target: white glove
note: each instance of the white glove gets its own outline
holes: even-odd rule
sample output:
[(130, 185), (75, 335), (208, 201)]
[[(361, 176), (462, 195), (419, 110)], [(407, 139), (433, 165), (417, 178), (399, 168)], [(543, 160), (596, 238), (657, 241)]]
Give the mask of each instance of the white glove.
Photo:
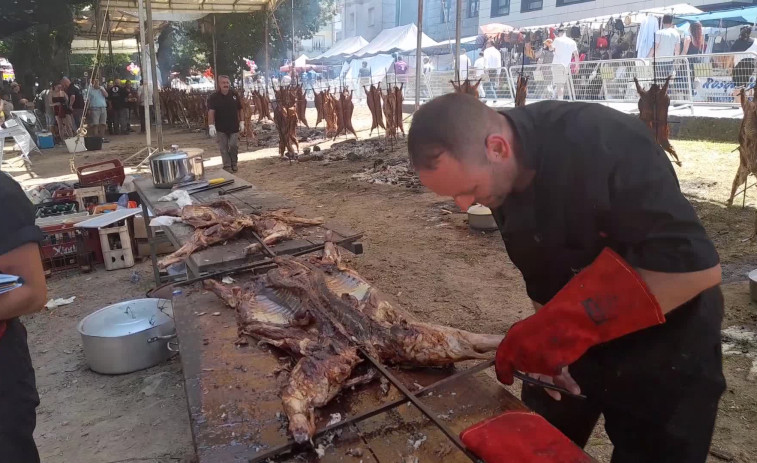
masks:
[(209, 124), (209, 135), (212, 137), (216, 137), (217, 133), (216, 128), (216, 126), (211, 124), (210, 126)]
[(244, 132), (245, 128), (245, 123), (244, 121), (240, 121), (239, 124), (239, 130), (240, 132)]

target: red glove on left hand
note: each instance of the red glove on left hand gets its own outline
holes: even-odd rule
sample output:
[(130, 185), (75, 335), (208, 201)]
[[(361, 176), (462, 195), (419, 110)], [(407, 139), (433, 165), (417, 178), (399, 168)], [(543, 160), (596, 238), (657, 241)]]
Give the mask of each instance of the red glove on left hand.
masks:
[(664, 323), (665, 319), (658, 303), (636, 271), (616, 253), (606, 247), (594, 262), (569, 281), (548, 303), (535, 314), (513, 325), (498, 348), (495, 363), (498, 379), (505, 384), (513, 384), (513, 370), (556, 376), (560, 374), (562, 368), (573, 363), (591, 347), (651, 326)]

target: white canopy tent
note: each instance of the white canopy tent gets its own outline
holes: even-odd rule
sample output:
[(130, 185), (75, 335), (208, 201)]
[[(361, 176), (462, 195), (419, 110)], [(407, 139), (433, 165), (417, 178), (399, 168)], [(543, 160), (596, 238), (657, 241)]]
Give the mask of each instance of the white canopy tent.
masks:
[[(76, 38), (72, 41), (71, 50), (71, 54), (96, 54), (98, 51), (97, 40), (84, 38)], [(129, 39), (113, 40), (111, 42), (113, 53), (123, 53), (130, 54), (137, 53), (139, 50), (136, 38)], [(105, 40), (100, 40), (100, 50), (108, 50), (108, 42)]]
[[(659, 7), (640, 10), (586, 18), (578, 20), (577, 23), (589, 23), (594, 29), (599, 29), (601, 25), (605, 24), (612, 18), (619, 18), (623, 19), (629, 17), (631, 24), (637, 24), (643, 20), (648, 15), (662, 16), (666, 14), (679, 15), (697, 14), (703, 12), (699, 9), (686, 3), (681, 3), (663, 7)], [(574, 21), (569, 22), (558, 24), (549, 24), (537, 26), (530, 26), (522, 27), (521, 30), (532, 30), (541, 29), (547, 27), (557, 27), (560, 25), (571, 25)]]
[(335, 60), (354, 53), (365, 47), (369, 42), (361, 36), (353, 37), (346, 38), (337, 42), (329, 49), (323, 53), (309, 60), (310, 61), (320, 63), (329, 60)]
[[(417, 49), (417, 44), (418, 29), (414, 23), (406, 25), (384, 30), (380, 33), (367, 45), (350, 56), (356, 58), (363, 58), (383, 54), (389, 54), (406, 52)], [(438, 45), (438, 43), (426, 35), (421, 33), (421, 47), (428, 47)]]

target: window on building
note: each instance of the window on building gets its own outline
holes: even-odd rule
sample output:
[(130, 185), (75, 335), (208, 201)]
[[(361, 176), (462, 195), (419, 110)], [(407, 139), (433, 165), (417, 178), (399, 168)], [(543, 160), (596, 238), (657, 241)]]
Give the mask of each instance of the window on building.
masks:
[(374, 26), (374, 13), (375, 9), (373, 8), (369, 8), (367, 14), (368, 12), (368, 25), (370, 26)]
[(440, 10), (441, 14), (440, 21), (442, 23), (446, 23), (450, 21), (451, 2), (454, 0), (440, 0), (441, 5), (440, 6)]
[[(522, 0), (521, 5), (521, 12), (527, 12), (541, 10), (543, 5), (543, 0)], [(556, 0), (559, 2), (560, 0)], [(583, 1), (585, 0), (580, 0)]]
[(595, 0), (557, 0), (556, 2), (556, 6), (558, 7), (587, 2), (593, 1)]
[(491, 17), (504, 16), (509, 14), (510, 0), (492, 0), (491, 13)]
[(353, 29), (356, 27), (355, 20), (355, 13), (353, 12), (354, 13), (350, 13), (348, 27), (349, 29)]
[(318, 36), (313, 36), (312, 41), (312, 46), (313, 50), (324, 50), (325, 48), (325, 36), (316, 35)]
[(467, 0), (466, 17), (469, 18), (477, 18), (479, 14), (479, 9), (480, 1), (478, 0)]

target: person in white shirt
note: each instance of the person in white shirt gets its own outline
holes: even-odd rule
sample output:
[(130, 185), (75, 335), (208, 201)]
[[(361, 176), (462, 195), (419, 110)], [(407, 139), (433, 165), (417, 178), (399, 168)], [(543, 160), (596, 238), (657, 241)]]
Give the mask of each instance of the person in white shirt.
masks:
[(475, 75), (477, 78), (483, 76), (485, 68), (484, 52), (480, 52), (478, 56), (479, 56), (475, 61), (473, 66), (475, 69)]
[(664, 15), (662, 20), (663, 28), (655, 33), (655, 46), (651, 53), (652, 56), (657, 58), (655, 65), (655, 75), (658, 80), (663, 80), (673, 74), (673, 63), (672, 59), (658, 59), (664, 57), (672, 57), (680, 54), (681, 44), (681, 37), (678, 31), (674, 28), (672, 23), (673, 19), (671, 15)]
[(485, 50), (483, 51), (484, 67), (488, 74), (489, 78), (488, 85), (489, 92), (487, 92), (496, 102), (497, 96), (498, 79), (502, 65), (502, 57), (499, 51), (495, 47), (493, 42), (491, 40), (487, 42)]
[(462, 53), (459, 58), (459, 79), (463, 80), (468, 78), (468, 71), (471, 66), (471, 62), (466, 53)]
[(558, 30), (558, 36), (552, 41), (552, 47), (554, 51), (552, 64), (558, 64), (564, 68), (553, 67), (553, 78), (557, 93), (558, 100), (562, 100), (564, 96), (565, 86), (570, 73), (570, 64), (573, 59), (578, 60), (578, 52), (576, 42), (565, 34), (565, 29), (562, 28)]

